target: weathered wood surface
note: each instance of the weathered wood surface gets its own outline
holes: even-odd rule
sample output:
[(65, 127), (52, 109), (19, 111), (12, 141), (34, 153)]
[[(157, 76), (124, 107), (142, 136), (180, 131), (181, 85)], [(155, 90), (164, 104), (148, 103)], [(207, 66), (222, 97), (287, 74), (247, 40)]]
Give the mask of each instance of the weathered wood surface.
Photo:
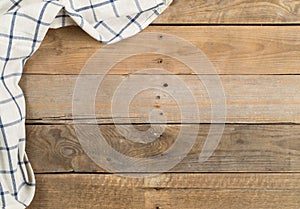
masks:
[(241, 0), (174, 0), (173, 3), (164, 14), (155, 21), (155, 23), (166, 24), (216, 24), (220, 23), (227, 24), (252, 24), (265, 23), (269, 24), (296, 23), (300, 23), (300, 11), (299, 9), (300, 5), (299, 1), (295, 0), (278, 1), (276, 0), (255, 0), (257, 1)]
[[(267, 0), (250, 1), (242, 0), (205, 1), (199, 0), (174, 0), (172, 6), (148, 28), (145, 32), (158, 32), (176, 35), (190, 42), (203, 51), (219, 73), (227, 98), (227, 122), (221, 142), (212, 156), (207, 162), (199, 164), (197, 160), (209, 129), (209, 124), (180, 124), (180, 115), (175, 103), (170, 96), (154, 91), (147, 91), (135, 98), (131, 106), (130, 120), (141, 130), (146, 130), (149, 111), (154, 108), (163, 110), (168, 122), (164, 133), (153, 143), (145, 145), (128, 141), (111, 124), (110, 101), (117, 84), (129, 77), (138, 77), (141, 81), (149, 78), (152, 75), (132, 75), (135, 71), (147, 68), (163, 68), (177, 75), (190, 86), (200, 107), (201, 122), (210, 123), (210, 102), (204, 87), (191, 70), (182, 63), (166, 56), (156, 54), (133, 56), (116, 65), (109, 73), (99, 94), (96, 98), (97, 117), (100, 129), (110, 145), (119, 152), (132, 157), (146, 157), (159, 154), (168, 149), (182, 126), (199, 126), (200, 130), (195, 144), (187, 157), (167, 174), (144, 179), (127, 178), (109, 174), (88, 158), (79, 143), (72, 122), (72, 98), (75, 82), (80, 71), (91, 56), (105, 45), (96, 42), (77, 27), (72, 27), (56, 30), (50, 30), (41, 47), (27, 63), (21, 85), (25, 93), (27, 105), (27, 152), (37, 176), (37, 192), (30, 209), (41, 208), (113, 208), (177, 209), (188, 208), (283, 208), (296, 209), (300, 208), (300, 143), (300, 126), (285, 123), (300, 123), (300, 117), (300, 74), (300, 27), (296, 25), (300, 22), (300, 2)], [(243, 24), (287, 24), (287, 26), (256, 26)], [(81, 123), (90, 123), (89, 117), (82, 116)], [(178, 88), (177, 94), (184, 97), (183, 92)], [(240, 26), (226, 26), (226, 24), (241, 24)], [(159, 75), (160, 79), (164, 80), (164, 75)], [(190, 140), (191, 136), (187, 135), (186, 140)], [(188, 23), (195, 26), (183, 26)], [(206, 80), (212, 77), (204, 76)], [(213, 26), (208, 24), (222, 24)]]
[(203, 208), (207, 209), (224, 208), (259, 208), (263, 209), (276, 208), (281, 208), (298, 209), (300, 205), (300, 178), (299, 174), (172, 174), (155, 176), (142, 179), (140, 178), (129, 178), (111, 175), (47, 175), (37, 175), (37, 193), (30, 209), (41, 208), (53, 208), (60, 209), (82, 208), (129, 209), (143, 208), (148, 209), (178, 209), (187, 208), (194, 209)]
[[(300, 123), (300, 84), (299, 80), (300, 76), (292, 75), (223, 75), (219, 77), (223, 86), (227, 102), (227, 123)], [(77, 75), (24, 75), (21, 84), (25, 94), (27, 105), (27, 118), (33, 122), (67, 122), (62, 120), (68, 120), (72, 119), (72, 99)], [(177, 123), (181, 122), (181, 117), (179, 108), (174, 99), (169, 95), (159, 90), (152, 89), (148, 89), (136, 95), (130, 106), (130, 118), (132, 123), (145, 123), (149, 121), (149, 114), (152, 109), (160, 109), (164, 114), (168, 123)], [(108, 75), (104, 80), (98, 91), (95, 101), (96, 115), (99, 123), (112, 123), (111, 101), (119, 84), (127, 78), (127, 76), (119, 75)], [(210, 123), (212, 118), (211, 115), (211, 101), (205, 88), (199, 79), (196, 75), (180, 75), (179, 77), (191, 90), (199, 107), (200, 117), (200, 123)], [(139, 82), (143, 82), (148, 79), (154, 79), (155, 82), (168, 83), (168, 79), (164, 79), (164, 75), (155, 76), (151, 75), (129, 75), (129, 79), (135, 79)], [(121, 101), (118, 105), (119, 108), (114, 108), (115, 118), (118, 118), (121, 123), (129, 118), (122, 110), (129, 107)], [(186, 96), (183, 90), (185, 86), (179, 85), (166, 87), (166, 91), (171, 88), (176, 90), (170, 90), (171, 94), (175, 95), (182, 98)], [(193, 110), (192, 106), (195, 103), (187, 101), (182, 103), (181, 107), (189, 108)], [(184, 123), (191, 122), (194, 114), (191, 111)], [(91, 115), (83, 115), (79, 118), (84, 118), (83, 122), (87, 122)], [(215, 76), (204, 76), (203, 80), (215, 79)], [(81, 108), (85, 108), (89, 105), (84, 103)], [(96, 76), (90, 75), (92, 81)], [(86, 92), (92, 92), (87, 87)]]
[[(149, 32), (161, 32), (176, 35), (190, 42), (203, 51), (215, 67), (219, 74), (300, 74), (300, 45), (299, 26), (287, 26), (283, 27), (269, 26), (195, 26), (151, 26), (144, 31)], [(40, 48), (28, 62), (25, 68), (25, 74), (78, 74), (89, 58), (103, 46), (95, 41), (82, 31), (74, 26), (56, 30), (50, 30), (47, 35)], [(146, 68), (157, 67), (163, 68), (175, 74), (187, 74), (192, 72), (186, 66), (172, 58), (159, 55), (142, 55), (126, 59), (118, 65), (109, 73), (114, 74), (126, 74)]]
[[(204, 163), (198, 163), (198, 159), (209, 129), (209, 125), (200, 125), (197, 139), (191, 151), (183, 161), (170, 171), (173, 172), (300, 172), (300, 125), (227, 125), (219, 145), (210, 159)], [(105, 170), (96, 165), (85, 153), (79, 143), (73, 126), (69, 125), (27, 125), (27, 151), (35, 172), (39, 173), (64, 172), (105, 172)], [(158, 155), (169, 149), (176, 138), (179, 131), (182, 126), (178, 125), (169, 125), (165, 127), (164, 133), (153, 142), (148, 144), (141, 144), (130, 141), (130, 133), (127, 135), (121, 135), (113, 125), (101, 125), (100, 129), (103, 135), (111, 146), (117, 151), (127, 156), (142, 158)], [(148, 126), (144, 125), (135, 126), (140, 130), (147, 130)], [(186, 136), (186, 141), (193, 141), (193, 134)], [(125, 131), (127, 126), (123, 125), (122, 127)], [(190, 127), (197, 125), (185, 125)], [(99, 153), (101, 153), (101, 147), (99, 147)]]

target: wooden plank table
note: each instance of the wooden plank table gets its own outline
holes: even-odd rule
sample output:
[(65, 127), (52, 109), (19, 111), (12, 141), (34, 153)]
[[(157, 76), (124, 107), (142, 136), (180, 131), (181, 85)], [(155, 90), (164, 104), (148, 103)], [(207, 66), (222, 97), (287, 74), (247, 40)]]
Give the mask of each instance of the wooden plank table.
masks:
[[(103, 84), (104, 94), (99, 93), (96, 98), (96, 117), (100, 129), (110, 145), (120, 152), (129, 156), (141, 158), (159, 154), (167, 150), (182, 127), (198, 127), (199, 131), (195, 144), (187, 156), (176, 166), (165, 174), (146, 178), (132, 178), (115, 175), (96, 165), (86, 154), (78, 141), (72, 121), (72, 98), (75, 82), (81, 69), (92, 55), (104, 46), (91, 38), (77, 27), (70, 27), (49, 31), (41, 47), (26, 64), (23, 77), (20, 83), (25, 95), (27, 104), (27, 152), (37, 177), (37, 191), (33, 202), (29, 208), (75, 208), (134, 209), (237, 208), (300, 208), (300, 58), (300, 1), (286, 1), (264, 0), (253, 1), (241, 0), (204, 1), (200, 0), (175, 0), (169, 9), (143, 32), (161, 32), (176, 35), (187, 40), (203, 51), (215, 67), (223, 85), (227, 101), (227, 120), (221, 142), (209, 160), (204, 163), (198, 163), (198, 157), (208, 133), (210, 125), (210, 107), (209, 98), (205, 89), (199, 82), (196, 75), (186, 66), (173, 58), (157, 54), (139, 55), (131, 57), (118, 64), (108, 73)], [(134, 77), (142, 82), (152, 76), (145, 74), (133, 75), (132, 73), (142, 68), (163, 68), (171, 72), (187, 83), (195, 94), (195, 98), (200, 108), (201, 124), (189, 123), (181, 124), (176, 103), (166, 95), (155, 96), (157, 92), (147, 91), (133, 102), (130, 119), (139, 130), (147, 130), (148, 109), (157, 108), (157, 101), (168, 117), (164, 133), (155, 141), (146, 145), (129, 141), (116, 130), (110, 110), (111, 99), (117, 85), (128, 77)], [(85, 116), (81, 123), (91, 123), (91, 118)], [(120, 126), (126, 130), (129, 125), (120, 121)], [(126, 115), (120, 114), (120, 118), (128, 119)], [(193, 136), (187, 135), (185, 139), (189, 140)], [(214, 75), (205, 75), (206, 80)], [(178, 95), (185, 96), (179, 90)], [(125, 108), (124, 104), (120, 104), (120, 108)], [(183, 103), (187, 108), (190, 103)]]

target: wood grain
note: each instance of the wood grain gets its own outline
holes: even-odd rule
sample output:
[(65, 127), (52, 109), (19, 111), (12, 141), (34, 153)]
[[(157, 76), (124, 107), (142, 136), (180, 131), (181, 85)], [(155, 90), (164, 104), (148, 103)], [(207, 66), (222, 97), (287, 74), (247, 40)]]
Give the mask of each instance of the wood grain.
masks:
[[(299, 26), (288, 26), (284, 27), (266, 26), (193, 26), (152, 26), (145, 30), (145, 32), (157, 32), (170, 34), (178, 36), (193, 44), (205, 53), (214, 66), (219, 74), (300, 74), (300, 47)], [(28, 62), (25, 67), (25, 74), (78, 74), (90, 57), (96, 52), (104, 46), (91, 38), (86, 33), (75, 27), (69, 27), (56, 30), (50, 30), (40, 48)], [(114, 67), (109, 73), (112, 74), (128, 74), (146, 68), (163, 68), (175, 74), (191, 74), (191, 70), (181, 63), (172, 58), (160, 55), (139, 55), (127, 59)]]
[[(171, 170), (171, 172), (300, 172), (300, 125), (226, 125), (225, 130), (220, 143), (213, 155), (206, 163), (198, 163), (198, 158), (209, 130), (209, 125), (202, 125), (184, 125), (190, 127), (195, 126), (199, 126), (199, 131), (197, 139), (192, 149), (184, 160)], [(105, 170), (96, 165), (85, 153), (79, 143), (73, 125), (27, 125), (27, 152), (32, 165), (36, 173), (67, 172), (105, 172)], [(127, 139), (132, 139), (132, 133), (120, 134), (114, 125), (101, 125), (100, 129), (110, 146), (124, 155), (139, 158), (145, 158), (158, 155), (169, 149), (174, 142), (182, 125), (167, 125), (162, 135), (157, 138), (154, 142), (147, 144), (136, 143)], [(146, 125), (137, 125), (138, 130), (146, 130), (150, 127)], [(185, 141), (193, 141), (193, 135), (191, 134), (186, 136)], [(129, 127), (124, 125), (120, 127), (125, 131)], [(99, 147), (99, 153), (101, 153), (101, 147)], [(93, 139), (86, 138), (92, 141)]]
[[(175, 102), (169, 95), (154, 91), (147, 91), (135, 98), (130, 107), (130, 119), (138, 130), (148, 130), (148, 114), (151, 109), (163, 110), (168, 122), (163, 133), (153, 143), (143, 144), (130, 141), (124, 137), (133, 137), (126, 124), (121, 125), (126, 135), (120, 134), (112, 123), (112, 116), (110, 110), (110, 101), (117, 85), (128, 78), (137, 78), (142, 82), (155, 75), (132, 75), (136, 71), (146, 68), (162, 68), (178, 75), (193, 91), (200, 109), (201, 123), (210, 123), (210, 102), (207, 93), (195, 73), (184, 64), (168, 56), (157, 54), (147, 54), (133, 56), (115, 65), (108, 74), (96, 100), (97, 117), (100, 129), (108, 142), (114, 149), (127, 156), (143, 158), (161, 154), (168, 149), (183, 126), (193, 127), (198, 126), (200, 130), (195, 143), (189, 154), (175, 167), (166, 174), (145, 178), (130, 178), (109, 174), (102, 168), (98, 166), (86, 155), (77, 138), (72, 121), (72, 97), (76, 79), (82, 68), (92, 55), (105, 46), (91, 38), (77, 27), (71, 27), (49, 31), (40, 48), (26, 64), (21, 86), (25, 93), (27, 105), (27, 152), (31, 163), (37, 175), (37, 190), (35, 198), (29, 209), (43, 208), (68, 209), (79, 208), (132, 209), (143, 208), (147, 209), (218, 208), (283, 208), (296, 209), (300, 208), (300, 125), (291, 125), (300, 122), (300, 82), (300, 39), (299, 35), (300, 25), (300, 1), (259, 0), (255, 1), (243, 0), (174, 0), (173, 4), (144, 32), (155, 32), (173, 34), (186, 40), (202, 50), (215, 67), (225, 90), (228, 108), (226, 126), (221, 142), (212, 156), (207, 162), (200, 164), (198, 158), (209, 130), (209, 124), (180, 124), (180, 114)], [(90, 123), (90, 116), (82, 115), (80, 123)], [(183, 98), (184, 94), (179, 85), (175, 93)], [(255, 26), (250, 24), (268, 24), (273, 26)], [(160, 75), (163, 84), (167, 82), (164, 75)], [(203, 79), (211, 79), (212, 75), (204, 75)], [(185, 140), (192, 140), (192, 135), (187, 135)], [(179, 49), (183, 53), (188, 54), (189, 50)], [(128, 117), (118, 113), (119, 119)], [(120, 103), (119, 109), (126, 108), (124, 104)], [(186, 102), (185, 107), (192, 105)], [(146, 139), (154, 136), (146, 135)]]
[(161, 24), (216, 24), (220, 23), (227, 24), (256, 24), (265, 23), (269, 24), (292, 23), (299, 23), (300, 10), (299, 9), (300, 5), (299, 1), (260, 0), (253, 1), (245, 0), (224, 0), (220, 1), (216, 0), (173, 0), (173, 2), (169, 8), (154, 22)]
[(162, 175), (145, 178), (131, 178), (112, 175), (78, 175), (74, 174), (48, 175), (37, 175), (37, 192), (30, 209), (37, 208), (55, 208), (59, 209), (80, 208), (131, 209), (141, 208), (150, 209), (162, 209), (203, 208), (207, 209), (224, 208), (259, 208), (263, 209), (276, 208), (282, 208), (297, 209), (300, 205), (299, 194), (300, 196), (300, 178), (299, 174), (194, 174), (174, 174)]
[[(300, 87), (299, 76), (295, 75), (222, 75), (220, 79), (224, 89), (227, 107), (227, 123), (300, 123)], [(24, 91), (27, 103), (27, 118), (33, 122), (49, 123), (50, 122), (69, 122), (72, 118), (72, 99), (77, 75), (24, 75), (22, 79), (21, 86)], [(114, 115), (114, 119), (118, 119), (118, 123), (128, 123), (128, 118), (134, 123), (145, 123), (149, 122), (149, 113), (154, 109), (162, 111), (168, 123), (181, 123), (181, 119), (180, 110), (175, 100), (167, 93), (154, 89), (148, 89), (136, 95), (129, 106), (129, 118), (123, 111), (128, 106), (122, 101), (118, 103), (118, 108), (113, 109)], [(192, 106), (199, 105), (200, 123), (210, 123), (212, 119), (211, 114), (211, 100), (203, 84), (196, 75), (181, 75), (177, 77), (184, 82), (185, 86), (179, 85), (166, 87), (165, 89), (175, 96), (182, 98), (186, 98), (186, 93), (182, 90), (187, 86), (190, 88), (194, 95), (196, 103), (187, 100), (182, 103), (181, 108), (186, 108), (187, 117), (182, 123), (188, 123), (193, 122), (194, 114)], [(131, 75), (127, 76), (119, 75), (107, 75), (99, 89), (95, 100), (96, 116), (99, 123), (112, 123), (111, 101), (119, 84), (125, 80), (132, 79), (137, 79), (136, 85), (142, 85), (145, 80), (151, 79), (156, 83), (163, 85), (168, 82), (168, 76), (161, 75), (157, 76), (151, 75)], [(89, 122), (91, 115), (82, 113), (80, 119), (84, 122)], [(208, 81), (215, 82), (215, 76), (202, 76), (202, 81)], [(85, 86), (82, 92), (91, 92), (91, 88)], [(82, 106), (83, 110), (89, 106), (83, 100)], [(88, 78), (92, 80), (96, 79), (94, 75), (88, 75)], [(212, 91), (219, 91), (216, 89), (209, 89)], [(220, 121), (225, 121), (220, 118), (216, 119)], [(212, 98), (214, 102), (218, 98)]]

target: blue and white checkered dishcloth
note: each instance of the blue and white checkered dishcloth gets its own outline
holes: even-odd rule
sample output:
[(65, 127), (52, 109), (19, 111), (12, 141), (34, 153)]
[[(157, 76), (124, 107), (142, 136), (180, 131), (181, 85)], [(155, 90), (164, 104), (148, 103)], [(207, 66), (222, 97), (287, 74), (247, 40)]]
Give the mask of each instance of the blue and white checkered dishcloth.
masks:
[(99, 41), (106, 43), (113, 43), (134, 35), (146, 27), (161, 13), (165, 10), (172, 0), (26, 0), (0, 0), (0, 7), (0, 113), (0, 207), (13, 209), (24, 208), (29, 205), (33, 198), (35, 190), (35, 181), (33, 172), (25, 152), (25, 104), (22, 91), (18, 85), (25, 63), (30, 56), (38, 49), (49, 27), (56, 28), (69, 25), (77, 24), (91, 36)]

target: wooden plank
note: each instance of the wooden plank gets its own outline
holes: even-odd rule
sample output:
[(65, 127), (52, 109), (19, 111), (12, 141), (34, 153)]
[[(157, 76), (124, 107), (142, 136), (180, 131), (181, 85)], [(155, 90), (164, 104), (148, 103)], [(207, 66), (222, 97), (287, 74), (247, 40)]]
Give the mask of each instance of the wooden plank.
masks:
[(214, 0), (173, 0), (173, 2), (163, 15), (156, 20), (155, 23), (164, 24), (206, 24), (211, 23), (216, 24), (220, 23), (227, 24), (256, 24), (265, 23), (269, 24), (292, 23), (300, 23), (300, 18), (299, 1), (287, 1), (265, 0), (252, 1), (244, 0), (224, 0), (220, 1)]
[[(199, 126), (199, 132), (195, 143), (192, 149), (189, 153), (171, 172), (300, 172), (300, 125), (226, 125), (225, 130), (220, 143), (214, 153), (208, 161), (204, 163), (198, 163), (198, 158), (206, 138), (210, 126), (204, 124)], [(105, 172), (105, 170), (96, 165), (85, 153), (78, 141), (73, 125), (27, 125), (27, 152), (32, 165), (36, 173), (63, 172)], [(121, 135), (113, 125), (103, 125), (99, 128), (109, 144), (116, 150), (124, 155), (139, 158), (146, 158), (152, 156), (158, 155), (169, 149), (174, 142), (182, 125), (167, 125), (163, 134), (154, 142), (147, 144), (142, 144), (133, 142), (125, 138), (131, 139), (131, 136)], [(146, 125), (137, 125), (138, 130), (146, 130), (150, 127)], [(185, 140), (189, 141), (193, 140), (193, 133), (186, 136)], [(192, 128), (199, 125), (184, 125)], [(124, 125), (120, 126), (125, 130), (129, 127)], [(99, 147), (99, 153), (101, 153), (101, 147)]]
[[(227, 101), (227, 123), (300, 123), (300, 110), (299, 106), (300, 102), (300, 87), (299, 76), (293, 75), (222, 75), (219, 80), (222, 83)], [(62, 120), (68, 120), (72, 119), (72, 98), (77, 77), (76, 75), (24, 75), (21, 84), (27, 100), (27, 119), (34, 120), (30, 122), (67, 122)], [(181, 122), (180, 110), (175, 100), (167, 93), (154, 89), (148, 89), (136, 95), (129, 108), (130, 112), (129, 119), (134, 123), (147, 123), (149, 120), (149, 114), (154, 108), (163, 111), (167, 123), (177, 123)], [(99, 123), (112, 123), (111, 101), (119, 84), (127, 79), (134, 79), (138, 81), (137, 85), (142, 84), (146, 80), (152, 79), (154, 82), (163, 84), (168, 82), (167, 76), (163, 75), (156, 76), (150, 75), (131, 75), (127, 76), (119, 75), (107, 75), (99, 89), (95, 101), (96, 115)], [(211, 100), (203, 84), (196, 75), (181, 75), (177, 77), (184, 82), (186, 86), (179, 85), (164, 88), (172, 94), (180, 98), (186, 98), (186, 93), (182, 90), (187, 86), (191, 89), (199, 107), (200, 123), (210, 123), (212, 119), (211, 114)], [(119, 123), (126, 123), (128, 120), (128, 115), (122, 111), (128, 106), (121, 101), (114, 110), (114, 119), (119, 119)], [(192, 107), (196, 105), (189, 101), (183, 101), (181, 107), (186, 109), (187, 119), (182, 123), (191, 122), (194, 114)], [(211, 81), (216, 77), (210, 75), (202, 77), (202, 81)], [(82, 119), (91, 118), (91, 115), (82, 114)], [(87, 108), (89, 104), (83, 104), (82, 109)], [(95, 75), (89, 75), (91, 80), (95, 79)], [(88, 86), (84, 91), (91, 92)], [(213, 89), (209, 91), (217, 91)]]
[(300, 206), (300, 175), (298, 174), (172, 174), (155, 176), (142, 179), (136, 178), (121, 177), (114, 175), (63, 175), (37, 175), (37, 190), (36, 195), (32, 204), (29, 208), (55, 208), (59, 209), (78, 208), (103, 208), (107, 209), (124, 208), (166, 209), (199, 208), (213, 209), (218, 208), (259, 208), (263, 209), (276, 208), (281, 208), (298, 209)]
[[(218, 74), (300, 74), (300, 47), (299, 26), (288, 26), (284, 27), (268, 26), (263, 27), (259, 26), (183, 26), (179, 27), (163, 26), (153, 26), (148, 28), (144, 32), (158, 32), (172, 34), (180, 37), (190, 42), (203, 51), (215, 67)], [(41, 47), (28, 62), (25, 67), (25, 73), (29, 74), (78, 74), (90, 57), (104, 45), (98, 43), (78, 28), (74, 27), (69, 27), (56, 30), (50, 30)], [(160, 55), (140, 55), (129, 58), (115, 66), (110, 72), (112, 74), (128, 74), (146, 68), (156, 67), (163, 68), (175, 74), (186, 74), (192, 72), (186, 66), (172, 58)], [(191, 5), (201, 1), (192, 1)], [(175, 15), (178, 17), (185, 15)], [(250, 4), (253, 2), (246, 1)]]

